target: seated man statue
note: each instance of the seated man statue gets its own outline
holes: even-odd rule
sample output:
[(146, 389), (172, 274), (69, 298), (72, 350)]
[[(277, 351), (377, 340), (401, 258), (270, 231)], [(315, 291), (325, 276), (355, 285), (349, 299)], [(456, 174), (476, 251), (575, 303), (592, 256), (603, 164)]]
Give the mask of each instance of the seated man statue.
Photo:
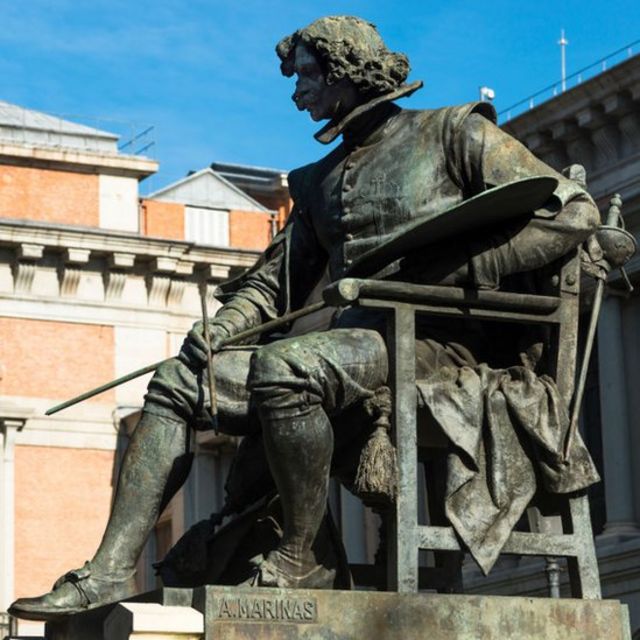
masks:
[[(325, 514), (334, 443), (355, 425), (339, 423), (346, 411), (371, 397), (387, 380), (388, 362), (383, 319), (375, 313), (355, 308), (336, 313), (328, 330), (241, 348), (219, 349), (227, 338), (302, 306), (325, 272), (332, 282), (344, 276), (359, 257), (413, 221), (436, 215), (488, 189), (529, 177), (554, 175), (559, 184), (544, 206), (508, 224), (467, 235), (446, 250), (424, 252), (405, 263), (397, 262), (370, 277), (434, 284), (453, 284), (471, 288), (498, 288), (505, 278), (543, 267), (577, 247), (599, 224), (598, 210), (582, 188), (553, 171), (495, 125), (494, 107), (484, 102), (432, 110), (402, 110), (394, 101), (415, 91), (422, 83), (404, 84), (410, 69), (406, 55), (389, 51), (373, 25), (356, 17), (334, 16), (320, 19), (280, 41), (276, 49), (284, 76), (297, 76), (293, 101), (315, 121), (330, 121), (315, 136), (326, 145), (342, 135), (342, 142), (320, 161), (292, 171), (288, 177), (294, 208), (287, 224), (251, 270), (227, 289), (225, 302), (210, 324), (217, 394), (217, 426), (221, 433), (253, 437), (259, 435), (282, 506), (283, 528), (280, 541), (255, 568), (252, 584), (259, 586), (331, 588), (335, 576), (324, 560), (329, 546)], [(123, 461), (113, 507), (104, 536), (91, 562), (61, 578), (47, 595), (17, 600), (9, 611), (15, 616), (48, 620), (132, 595), (136, 562), (162, 508), (184, 480), (189, 430), (201, 426), (209, 404), (205, 362), (207, 350), (201, 322), (190, 332), (179, 355), (161, 366), (150, 381), (142, 415)], [(419, 335), (425, 350), (424, 365), (431, 368), (482, 363), (486, 348), (473, 332), (455, 331), (441, 322)]]

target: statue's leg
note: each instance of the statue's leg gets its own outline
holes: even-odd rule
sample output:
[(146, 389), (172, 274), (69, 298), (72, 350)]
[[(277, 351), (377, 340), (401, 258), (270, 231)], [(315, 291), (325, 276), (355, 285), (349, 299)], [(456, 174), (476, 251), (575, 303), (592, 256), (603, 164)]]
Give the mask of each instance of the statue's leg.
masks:
[(331, 458), (333, 451), (333, 434), (330, 422), (324, 410), (319, 405), (304, 415), (290, 415), (283, 413), (275, 416), (261, 411), (265, 447), (271, 471), (281, 498), (284, 519), (283, 538), (279, 548), (269, 556), (286, 575), (293, 577), (304, 576), (317, 567), (327, 552), (329, 541), (326, 535), (316, 536), (325, 515)]
[(384, 342), (378, 332), (364, 329), (338, 329), (285, 340), (264, 347), (254, 355), (248, 384), (258, 407), (269, 464), (282, 501), (284, 520), (283, 538), (279, 548), (272, 552), (261, 569), (261, 582), (267, 584), (314, 587), (323, 586), (316, 578), (330, 544), (326, 533), (321, 529), (326, 507), (330, 467), (333, 450), (333, 434), (330, 417), (371, 396), (373, 391), (387, 380), (387, 356)]
[[(133, 433), (122, 464), (112, 510), (101, 542), (92, 560), (81, 569), (67, 574), (57, 582), (52, 591), (40, 597), (19, 599), (9, 608), (14, 616), (35, 619), (51, 619), (124, 598), (135, 593), (135, 565), (144, 545), (162, 510), (187, 477), (191, 463), (188, 441), (190, 423), (199, 417), (209, 400), (205, 396), (202, 372), (193, 370), (177, 359), (172, 359), (160, 367), (150, 384), (141, 419)], [(221, 431), (228, 423), (230, 431), (237, 433), (247, 427), (248, 397), (246, 385), (250, 353), (235, 353), (216, 357), (216, 378), (219, 383), (219, 407)], [(227, 407), (232, 418), (225, 421)], [(234, 394), (233, 399), (227, 395), (231, 389)], [(240, 417), (244, 409), (245, 423)]]
[(187, 448), (188, 428), (183, 420), (143, 413), (141, 420), (133, 433), (122, 463), (112, 511), (101, 543), (91, 562), (93, 567), (114, 575), (133, 574), (137, 560), (150, 532), (162, 509), (184, 482), (191, 466), (191, 455)]

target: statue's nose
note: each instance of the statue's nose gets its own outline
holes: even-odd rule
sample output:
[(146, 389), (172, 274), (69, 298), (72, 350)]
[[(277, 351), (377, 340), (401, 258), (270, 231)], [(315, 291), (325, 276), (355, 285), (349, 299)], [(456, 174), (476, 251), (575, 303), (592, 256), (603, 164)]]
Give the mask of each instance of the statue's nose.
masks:
[(304, 95), (304, 91), (300, 91), (297, 87), (293, 94), (292, 94), (291, 98), (299, 109), (301, 108), (301, 103), (303, 99)]

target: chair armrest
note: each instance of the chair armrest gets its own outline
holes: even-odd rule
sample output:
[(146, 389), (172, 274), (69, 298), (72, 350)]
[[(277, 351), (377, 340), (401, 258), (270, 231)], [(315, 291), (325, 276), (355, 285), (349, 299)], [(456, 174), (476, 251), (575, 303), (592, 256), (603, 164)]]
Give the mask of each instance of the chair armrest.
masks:
[(438, 305), (531, 314), (545, 316), (553, 313), (559, 309), (562, 300), (558, 297), (484, 290), (477, 290), (446, 286), (426, 285), (367, 279), (344, 278), (333, 283), (323, 290), (323, 299), (332, 306), (347, 306), (358, 303), (362, 299), (369, 299), (419, 305)]

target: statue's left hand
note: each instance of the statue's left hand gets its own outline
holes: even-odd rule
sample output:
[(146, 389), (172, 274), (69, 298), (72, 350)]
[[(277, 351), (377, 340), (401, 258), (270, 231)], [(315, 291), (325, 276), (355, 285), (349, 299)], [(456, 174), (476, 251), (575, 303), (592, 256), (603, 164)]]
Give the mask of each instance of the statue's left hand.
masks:
[[(208, 351), (206, 341), (204, 335), (204, 324), (201, 320), (194, 324), (192, 328), (188, 333), (183, 343), (178, 357), (186, 363), (202, 367), (207, 365), (207, 355)], [(211, 352), (215, 353), (220, 350), (224, 341), (230, 336), (225, 328), (217, 324), (210, 323), (209, 326)]]

